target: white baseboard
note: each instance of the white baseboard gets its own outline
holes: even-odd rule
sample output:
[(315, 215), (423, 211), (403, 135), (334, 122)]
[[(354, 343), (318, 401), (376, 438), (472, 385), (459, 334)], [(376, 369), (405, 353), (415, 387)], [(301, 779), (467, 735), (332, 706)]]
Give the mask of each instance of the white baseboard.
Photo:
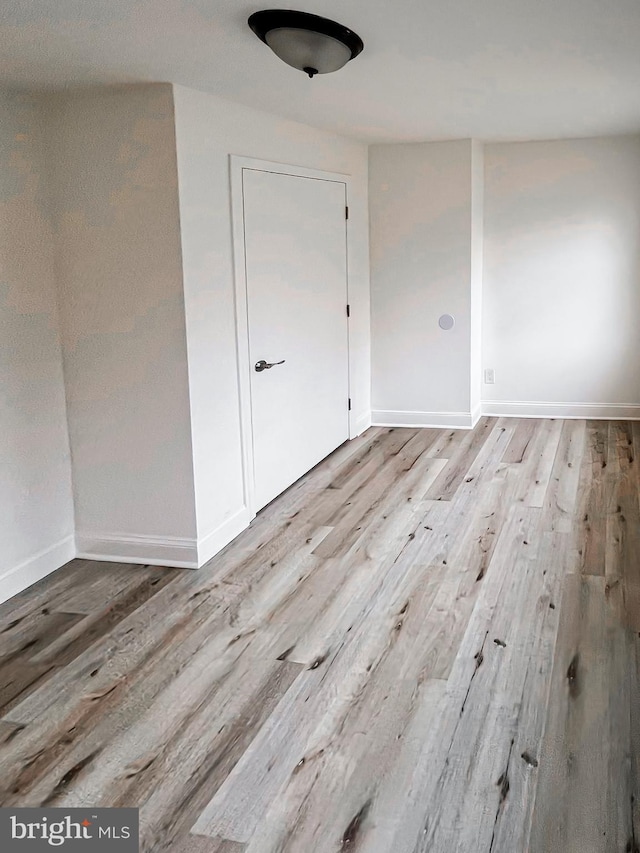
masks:
[(145, 564), (181, 568), (198, 568), (198, 548), (196, 539), (173, 537), (157, 537), (142, 535), (93, 533), (76, 533), (77, 556), (88, 559), (137, 564)]
[(616, 405), (597, 403), (557, 403), (526, 401), (482, 401), (482, 414), (487, 415), (505, 417), (540, 418), (585, 419), (612, 420), (640, 420), (640, 405)]
[(7, 600), (53, 572), (74, 558), (76, 554), (74, 536), (70, 535), (46, 548), (2, 574), (0, 578), (0, 603)]
[(479, 402), (478, 405), (472, 410), (471, 417), (471, 424), (472, 428), (476, 426), (482, 415), (482, 407)]
[(437, 428), (470, 429), (474, 426), (472, 412), (429, 412), (409, 411), (375, 410), (372, 413), (372, 425), (388, 427), (418, 427)]
[(244, 507), (204, 537), (198, 539), (197, 547), (198, 561), (198, 568), (204, 565), (244, 530), (248, 527), (253, 516), (247, 507)]
[(351, 439), (355, 438), (361, 434), (372, 425), (371, 411), (366, 411), (355, 418), (353, 424), (354, 428), (352, 433), (350, 436)]

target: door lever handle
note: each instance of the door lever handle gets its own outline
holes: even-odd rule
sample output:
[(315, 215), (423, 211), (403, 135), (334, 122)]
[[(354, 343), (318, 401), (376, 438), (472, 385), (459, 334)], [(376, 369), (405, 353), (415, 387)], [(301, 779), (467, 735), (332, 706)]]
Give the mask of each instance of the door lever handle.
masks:
[(279, 365), (285, 363), (285, 359), (274, 363), (269, 363), (264, 360), (260, 360), (255, 364), (254, 368), (256, 372), (261, 372), (265, 370), (270, 369), (274, 366)]

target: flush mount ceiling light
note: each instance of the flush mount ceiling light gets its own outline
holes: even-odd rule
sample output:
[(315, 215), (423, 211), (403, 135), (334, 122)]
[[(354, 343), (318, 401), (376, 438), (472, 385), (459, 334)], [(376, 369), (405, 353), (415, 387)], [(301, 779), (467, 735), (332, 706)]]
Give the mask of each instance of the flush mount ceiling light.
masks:
[(309, 13), (287, 10), (264, 10), (251, 15), (248, 20), (249, 26), (258, 37), (269, 46), (278, 57), (291, 66), (307, 73), (309, 77), (338, 70), (362, 51), (364, 46), (359, 36), (349, 29), (331, 20)]

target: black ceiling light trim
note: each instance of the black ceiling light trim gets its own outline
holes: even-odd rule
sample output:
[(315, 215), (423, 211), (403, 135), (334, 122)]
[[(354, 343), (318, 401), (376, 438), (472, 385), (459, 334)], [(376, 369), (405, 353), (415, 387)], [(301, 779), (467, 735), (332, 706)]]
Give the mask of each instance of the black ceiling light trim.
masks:
[[(334, 21), (314, 14), (291, 10), (273, 9), (256, 12), (249, 17), (248, 24), (252, 31), (284, 61), (313, 77), (316, 73), (326, 73), (336, 70), (361, 53), (364, 47), (362, 39), (350, 29)], [(335, 56), (330, 60), (314, 53), (321, 50), (321, 43), (316, 44), (294, 45), (291, 40), (291, 31), (299, 31), (302, 38), (305, 33), (317, 39), (317, 36), (324, 37), (328, 47), (331, 39), (347, 49), (342, 59)], [(276, 31), (287, 32), (287, 47), (269, 37)], [(307, 57), (308, 64), (301, 64), (303, 55)]]

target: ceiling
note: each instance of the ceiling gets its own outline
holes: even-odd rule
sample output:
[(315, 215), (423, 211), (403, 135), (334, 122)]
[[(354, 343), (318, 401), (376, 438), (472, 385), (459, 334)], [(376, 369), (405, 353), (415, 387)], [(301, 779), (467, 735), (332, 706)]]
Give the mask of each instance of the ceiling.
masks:
[(270, 5), (240, 0), (0, 0), (0, 85), (42, 89), (103, 83), (168, 81), (212, 92), (229, 99), (325, 129), (372, 142), (465, 138), (492, 140), (540, 139), (640, 132), (640, 2), (636, 0), (396, 0), (296, 0), (292, 7), (331, 17), (356, 31), (364, 39), (365, 51), (341, 71), (311, 79), (281, 62), (245, 25), (250, 13)]

